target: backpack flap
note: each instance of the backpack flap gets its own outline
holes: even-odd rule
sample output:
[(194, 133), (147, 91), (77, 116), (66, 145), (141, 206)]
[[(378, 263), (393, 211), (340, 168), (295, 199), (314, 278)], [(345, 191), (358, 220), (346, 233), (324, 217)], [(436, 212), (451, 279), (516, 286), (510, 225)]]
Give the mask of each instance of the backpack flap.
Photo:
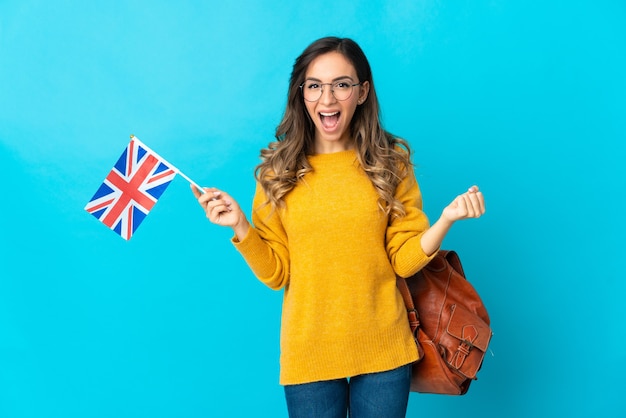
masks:
[(486, 351), (492, 335), (491, 327), (475, 314), (459, 305), (452, 305), (450, 308), (451, 313), (449, 322), (446, 331), (442, 337), (441, 342), (441, 346), (446, 347), (445, 360), (449, 367), (453, 370), (470, 379), (476, 379), (476, 375), (480, 368)]

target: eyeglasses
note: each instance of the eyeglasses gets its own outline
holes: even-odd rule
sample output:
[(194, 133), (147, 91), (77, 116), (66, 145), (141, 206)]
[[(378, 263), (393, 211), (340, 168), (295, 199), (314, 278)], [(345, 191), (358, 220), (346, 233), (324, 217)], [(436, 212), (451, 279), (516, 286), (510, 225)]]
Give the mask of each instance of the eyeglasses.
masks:
[(361, 85), (361, 83), (351, 84), (349, 80), (343, 80), (332, 83), (321, 83), (312, 80), (308, 80), (303, 83), (300, 86), (303, 96), (306, 101), (313, 102), (318, 101), (321, 97), (323, 93), (323, 86), (327, 85), (331, 86), (331, 91), (336, 100), (341, 101), (349, 99), (352, 95), (353, 87)]

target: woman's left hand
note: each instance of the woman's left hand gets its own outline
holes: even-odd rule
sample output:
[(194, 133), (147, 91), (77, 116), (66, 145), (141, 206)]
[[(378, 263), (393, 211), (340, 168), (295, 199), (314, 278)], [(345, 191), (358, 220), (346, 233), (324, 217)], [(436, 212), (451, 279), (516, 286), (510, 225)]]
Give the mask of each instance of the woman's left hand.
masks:
[(485, 213), (485, 206), (484, 197), (477, 186), (471, 186), (468, 191), (458, 196), (443, 210), (442, 217), (451, 222), (464, 219), (473, 218), (478, 218)]

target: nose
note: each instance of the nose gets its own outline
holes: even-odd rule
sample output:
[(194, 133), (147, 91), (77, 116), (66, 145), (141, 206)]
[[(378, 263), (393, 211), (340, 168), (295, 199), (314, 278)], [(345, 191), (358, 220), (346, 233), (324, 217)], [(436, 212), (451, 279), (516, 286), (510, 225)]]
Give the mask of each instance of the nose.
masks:
[(322, 94), (319, 100), (319, 102), (323, 104), (332, 103), (336, 100), (332, 91), (332, 85), (323, 85), (322, 88)]

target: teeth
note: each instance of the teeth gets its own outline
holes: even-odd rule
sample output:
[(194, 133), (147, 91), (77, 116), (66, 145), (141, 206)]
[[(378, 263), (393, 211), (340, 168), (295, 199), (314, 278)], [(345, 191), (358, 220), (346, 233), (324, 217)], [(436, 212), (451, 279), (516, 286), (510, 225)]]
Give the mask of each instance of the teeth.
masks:
[(328, 113), (320, 112), (321, 115), (327, 117), (336, 115), (340, 112), (336, 112)]

